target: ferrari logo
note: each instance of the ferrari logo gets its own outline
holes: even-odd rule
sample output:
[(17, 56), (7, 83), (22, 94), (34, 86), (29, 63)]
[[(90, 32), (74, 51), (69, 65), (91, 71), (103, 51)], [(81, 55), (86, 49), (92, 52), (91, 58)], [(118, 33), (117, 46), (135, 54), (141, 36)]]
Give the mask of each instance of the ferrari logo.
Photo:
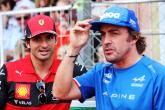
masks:
[(39, 25), (43, 26), (44, 25), (44, 21), (45, 20), (41, 19), (38, 21)]

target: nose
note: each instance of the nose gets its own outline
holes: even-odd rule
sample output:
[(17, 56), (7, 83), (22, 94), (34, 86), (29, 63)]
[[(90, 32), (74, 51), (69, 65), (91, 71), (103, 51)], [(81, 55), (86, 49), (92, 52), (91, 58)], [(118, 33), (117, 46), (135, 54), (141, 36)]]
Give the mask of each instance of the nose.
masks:
[(102, 44), (107, 45), (108, 44), (112, 44), (112, 40), (109, 34), (106, 33), (104, 37), (102, 39)]
[(48, 42), (46, 40), (42, 40), (41, 45), (43, 47), (47, 47), (48, 46)]

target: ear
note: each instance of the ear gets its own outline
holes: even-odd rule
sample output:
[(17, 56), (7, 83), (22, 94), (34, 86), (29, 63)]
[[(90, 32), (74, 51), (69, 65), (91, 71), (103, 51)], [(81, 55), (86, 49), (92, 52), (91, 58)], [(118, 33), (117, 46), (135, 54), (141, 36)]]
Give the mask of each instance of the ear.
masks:
[(26, 41), (26, 47), (29, 48), (30, 48), (30, 41)]
[(131, 44), (135, 44), (136, 46), (136, 43), (139, 39), (140, 35), (139, 34), (135, 34), (132, 36), (131, 43)]

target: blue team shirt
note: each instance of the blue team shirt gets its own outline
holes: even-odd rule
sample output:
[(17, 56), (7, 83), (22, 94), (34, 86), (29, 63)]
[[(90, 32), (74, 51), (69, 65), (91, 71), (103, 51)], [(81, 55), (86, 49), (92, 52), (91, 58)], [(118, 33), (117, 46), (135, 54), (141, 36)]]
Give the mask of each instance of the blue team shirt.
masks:
[(120, 69), (114, 68), (112, 64), (98, 64), (92, 69), (85, 74), (81, 76), (76, 77), (75, 80), (79, 85), (82, 97), (81, 101), (83, 101), (90, 97), (95, 96), (96, 98), (96, 109), (99, 110), (165, 110), (165, 67), (162, 65), (156, 62), (144, 55), (141, 59), (140, 61), (128, 68)]

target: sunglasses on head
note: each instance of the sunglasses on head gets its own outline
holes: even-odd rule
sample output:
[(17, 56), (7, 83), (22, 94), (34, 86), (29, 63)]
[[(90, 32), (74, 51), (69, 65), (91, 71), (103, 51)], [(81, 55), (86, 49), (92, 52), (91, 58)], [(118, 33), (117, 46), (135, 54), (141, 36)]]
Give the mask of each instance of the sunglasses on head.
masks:
[(20, 17), (16, 17), (16, 18), (18, 21), (22, 19), (27, 20), (31, 17), (28, 16), (24, 16)]
[(36, 87), (39, 91), (40, 93), (38, 97), (38, 99), (40, 103), (41, 104), (45, 104), (47, 101), (47, 97), (45, 91), (45, 84), (43, 80), (39, 80), (41, 81), (37, 81), (36, 86)]
[(70, 12), (67, 10), (63, 10), (65, 11), (57, 11), (58, 13), (62, 13), (63, 12), (67, 14), (68, 13)]

